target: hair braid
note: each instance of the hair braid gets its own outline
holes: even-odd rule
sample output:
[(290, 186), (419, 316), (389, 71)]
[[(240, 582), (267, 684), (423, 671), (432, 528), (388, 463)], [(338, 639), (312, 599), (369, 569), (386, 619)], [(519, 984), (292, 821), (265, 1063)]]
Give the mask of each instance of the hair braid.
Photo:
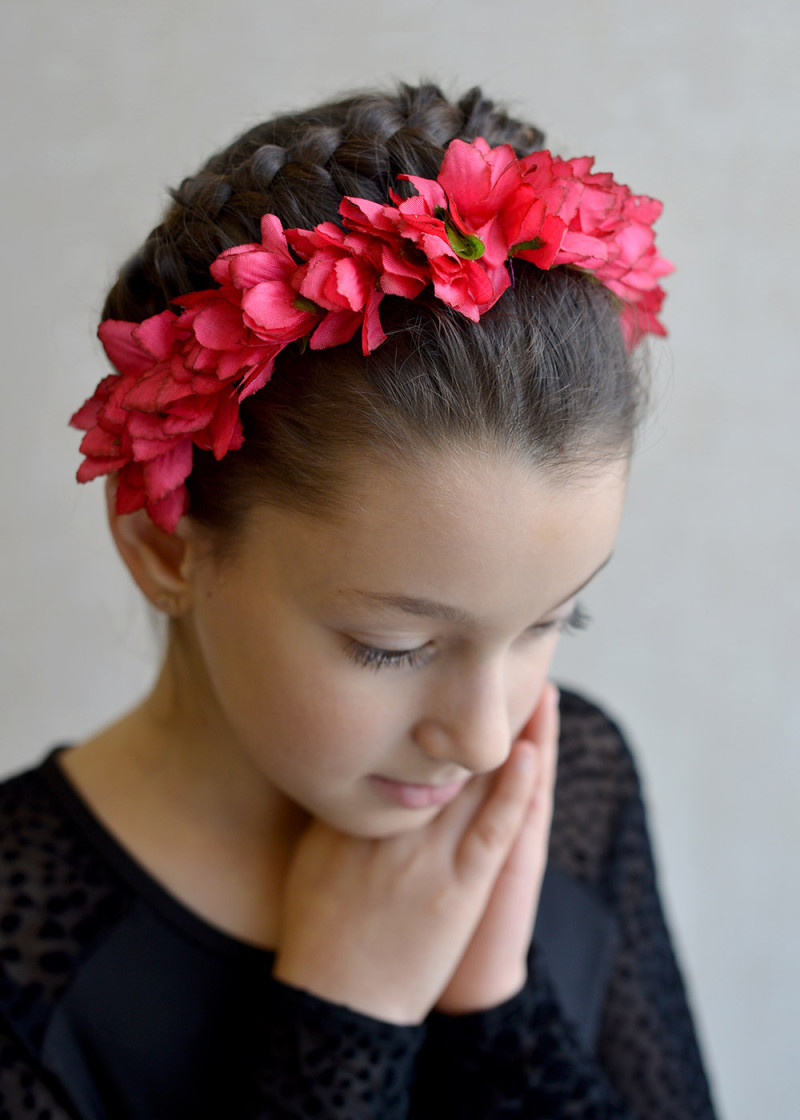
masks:
[[(357, 341), (324, 351), (285, 349), (278, 358), (270, 386), (241, 402), (244, 446), (221, 462), (195, 447), (188, 485), (191, 515), (214, 530), (217, 549), (235, 546), (236, 529), (254, 502), (267, 498), (299, 509), (331, 511), (344, 489), (343, 472), (353, 453), (398, 454), (465, 444), (511, 450), (554, 470), (567, 470), (598, 457), (628, 453), (644, 387), (626, 352), (612, 295), (589, 276), (569, 269), (541, 270), (519, 265), (512, 290), (476, 325), (425, 292), (412, 301), (386, 296), (380, 310), (388, 340), (365, 360)], [(448, 143), (482, 136), (492, 146), (508, 142), (520, 157), (545, 145), (542, 132), (507, 115), (476, 88), (450, 103), (435, 85), (401, 85), (394, 94), (368, 92), (263, 123), (248, 130), (174, 190), (164, 219), (122, 270), (106, 302), (103, 317), (137, 322), (164, 310), (179, 295), (214, 286), (208, 267), (224, 248), (259, 241), (261, 216), (275, 213), (285, 227), (310, 228), (324, 221), (338, 222), (341, 198), (349, 195), (386, 203), (390, 189), (406, 196), (414, 190), (399, 174), (436, 178)]]
[(402, 173), (434, 178), (438, 172), (446, 145), (455, 137), (470, 139), (481, 134), (491, 144), (510, 143), (520, 155), (543, 144), (543, 133), (502, 113), (475, 88), (453, 105), (433, 83), (416, 87), (400, 85), (397, 95), (363, 94), (300, 114), (280, 117), (250, 129), (171, 192), (172, 205), (139, 252), (123, 268), (108, 297), (102, 317), (137, 321), (162, 311), (177, 295), (214, 285), (207, 268), (223, 249), (259, 239), (260, 218), (266, 213), (276, 213), (286, 227), (311, 227), (325, 220), (337, 222), (339, 201), (347, 194), (386, 202), (390, 188), (407, 197), (413, 188), (397, 179)]

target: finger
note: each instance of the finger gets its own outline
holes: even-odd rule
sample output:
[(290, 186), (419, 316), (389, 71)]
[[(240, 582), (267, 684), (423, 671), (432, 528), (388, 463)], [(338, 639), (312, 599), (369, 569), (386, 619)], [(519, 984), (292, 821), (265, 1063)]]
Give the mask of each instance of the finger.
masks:
[[(534, 711), (518, 738), (534, 745), (532, 764), (537, 772), (531, 783), (537, 787), (551, 788), (555, 764), (554, 753), (557, 745), (559, 722), (558, 710), (559, 696), (558, 688), (550, 682), (546, 682)], [(438, 816), (431, 826), (432, 833), (442, 833), (457, 837), (463, 833), (476, 816), (482, 804), (491, 794), (495, 785), (500, 781), (504, 768), (513, 764), (510, 757), (503, 766), (491, 774), (477, 775), (469, 780), (464, 789)], [(545, 774), (541, 772), (543, 763), (546, 764)]]
[(467, 827), (491, 791), (495, 775), (481, 774), (470, 777), (464, 787), (454, 799), (443, 808), (432, 823), (431, 830), (434, 834), (450, 835), (455, 843)]
[[(552, 788), (559, 724), (558, 708), (559, 698), (558, 688), (550, 682), (546, 682), (533, 713), (520, 734), (517, 741), (526, 741), (534, 746), (532, 764), (537, 772), (532, 781), (534, 787)], [(446, 833), (456, 837), (462, 833), (476, 816), (481, 805), (491, 794), (495, 785), (500, 781), (504, 768), (513, 764), (510, 757), (504, 765), (492, 774), (474, 776), (467, 784), (458, 797), (446, 807), (433, 824), (432, 831)], [(541, 772), (545, 763), (545, 773)]]
[(551, 685), (551, 696), (548, 709), (543, 716), (540, 737), (537, 741), (540, 746), (542, 766), (540, 780), (540, 785), (552, 793), (555, 784), (560, 728), (559, 694), (557, 689)]
[(532, 925), (538, 903), (538, 897), (547, 860), (557, 762), (558, 725), (557, 696), (557, 693), (547, 701), (549, 711), (543, 713), (542, 725), (539, 731), (540, 744), (536, 749), (539, 765), (537, 780), (520, 830), (495, 883), (494, 893), (504, 898), (503, 920), (512, 920), (512, 913), (523, 912), (530, 906), (529, 920)]
[(489, 887), (506, 859), (523, 823), (534, 789), (537, 774), (536, 749), (531, 743), (520, 739), (514, 746), (508, 760), (500, 770), (490, 793), (478, 810), (463, 836), (456, 852), (455, 864), (457, 873), (467, 879), (484, 877)]
[(533, 713), (520, 733), (519, 738), (524, 738), (541, 745), (552, 739), (557, 739), (559, 719), (558, 713), (559, 695), (557, 687), (551, 682), (546, 682)]
[(550, 826), (552, 817), (552, 783), (547, 784), (543, 772), (539, 784), (528, 804), (527, 811), (516, 840), (498, 877), (498, 881), (506, 876), (519, 877), (526, 882), (535, 883), (537, 892), (547, 859)]
[[(530, 851), (539, 851), (537, 860), (542, 870), (546, 861), (553, 810), (557, 767), (560, 720), (558, 706), (559, 694), (553, 686), (549, 686), (551, 691), (537, 715), (536, 725), (530, 728), (537, 736), (537, 751), (539, 762), (539, 772), (530, 805), (530, 810), (522, 830), (532, 845)], [(520, 854), (526, 849), (524, 840)]]
[[(461, 792), (438, 816), (432, 825), (432, 833), (449, 834), (455, 846), (475, 818), (481, 807), (493, 793), (502, 776), (505, 767), (514, 765), (509, 752), (509, 757), (503, 765), (494, 771), (473, 776)], [(538, 774), (539, 765), (538, 748), (532, 754), (532, 765)]]

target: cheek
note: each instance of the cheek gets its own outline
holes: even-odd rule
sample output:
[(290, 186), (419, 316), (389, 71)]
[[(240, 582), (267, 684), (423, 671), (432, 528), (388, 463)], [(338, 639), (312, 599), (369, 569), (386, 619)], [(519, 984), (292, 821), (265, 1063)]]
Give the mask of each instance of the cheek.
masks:
[(280, 601), (243, 608), (230, 597), (220, 597), (196, 619), (197, 641), (213, 691), (227, 722), (249, 754), (268, 760), (282, 771), (311, 769), (333, 782), (401, 736), (400, 715), (389, 691), (367, 671), (350, 664), (332, 634), (287, 616)]
[(389, 747), (392, 737), (392, 729), (383, 712), (377, 706), (358, 702), (335, 680), (317, 681), (312, 691), (281, 691), (277, 699), (275, 720), (270, 733), (271, 749), (277, 752), (288, 766), (307, 768), (333, 781), (339, 776), (345, 777), (354, 769), (373, 762)]

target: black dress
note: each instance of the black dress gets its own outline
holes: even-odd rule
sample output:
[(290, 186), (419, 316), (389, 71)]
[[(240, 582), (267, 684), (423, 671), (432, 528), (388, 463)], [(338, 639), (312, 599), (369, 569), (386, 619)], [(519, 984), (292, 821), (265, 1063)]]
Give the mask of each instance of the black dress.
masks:
[(271, 977), (272, 954), (238, 941), (205, 923), (161, 888), (107, 833), (69, 784), (54, 752), (39, 766), (0, 785), (0, 1120), (212, 1120), (506, 1120), (612, 1120), (713, 1120), (713, 1112), (686, 998), (661, 911), (636, 771), (621, 734), (601, 711), (575, 695), (562, 694), (562, 730), (550, 856), (531, 952), (528, 984), (520, 995), (489, 1012), (453, 1018), (434, 1013), (418, 1028), (383, 1023), (280, 983)]

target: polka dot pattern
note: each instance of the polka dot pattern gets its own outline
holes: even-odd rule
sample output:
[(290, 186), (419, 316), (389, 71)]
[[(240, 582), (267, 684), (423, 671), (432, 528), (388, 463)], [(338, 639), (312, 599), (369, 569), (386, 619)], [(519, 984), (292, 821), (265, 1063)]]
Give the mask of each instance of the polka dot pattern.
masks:
[[(251, 1053), (237, 1056), (237, 1120), (534, 1120), (713, 1120), (713, 1111), (681, 980), (661, 910), (637, 775), (629, 752), (617, 728), (598, 708), (567, 692), (562, 697), (562, 729), (550, 861), (598, 895), (616, 916), (620, 938), (606, 994), (596, 1054), (584, 1053), (561, 1009), (545, 966), (533, 947), (528, 985), (517, 998), (487, 1013), (453, 1018), (433, 1014), (423, 1027), (411, 1028), (382, 1023), (274, 981), (259, 1022), (254, 1025)], [(75, 822), (38, 770), (0, 784), (0, 1120), (83, 1120), (70, 1104), (68, 1093), (40, 1063), (39, 1052), (49, 1018), (89, 958), (135, 901), (135, 888), (120, 879), (104, 857), (101, 844)]]

